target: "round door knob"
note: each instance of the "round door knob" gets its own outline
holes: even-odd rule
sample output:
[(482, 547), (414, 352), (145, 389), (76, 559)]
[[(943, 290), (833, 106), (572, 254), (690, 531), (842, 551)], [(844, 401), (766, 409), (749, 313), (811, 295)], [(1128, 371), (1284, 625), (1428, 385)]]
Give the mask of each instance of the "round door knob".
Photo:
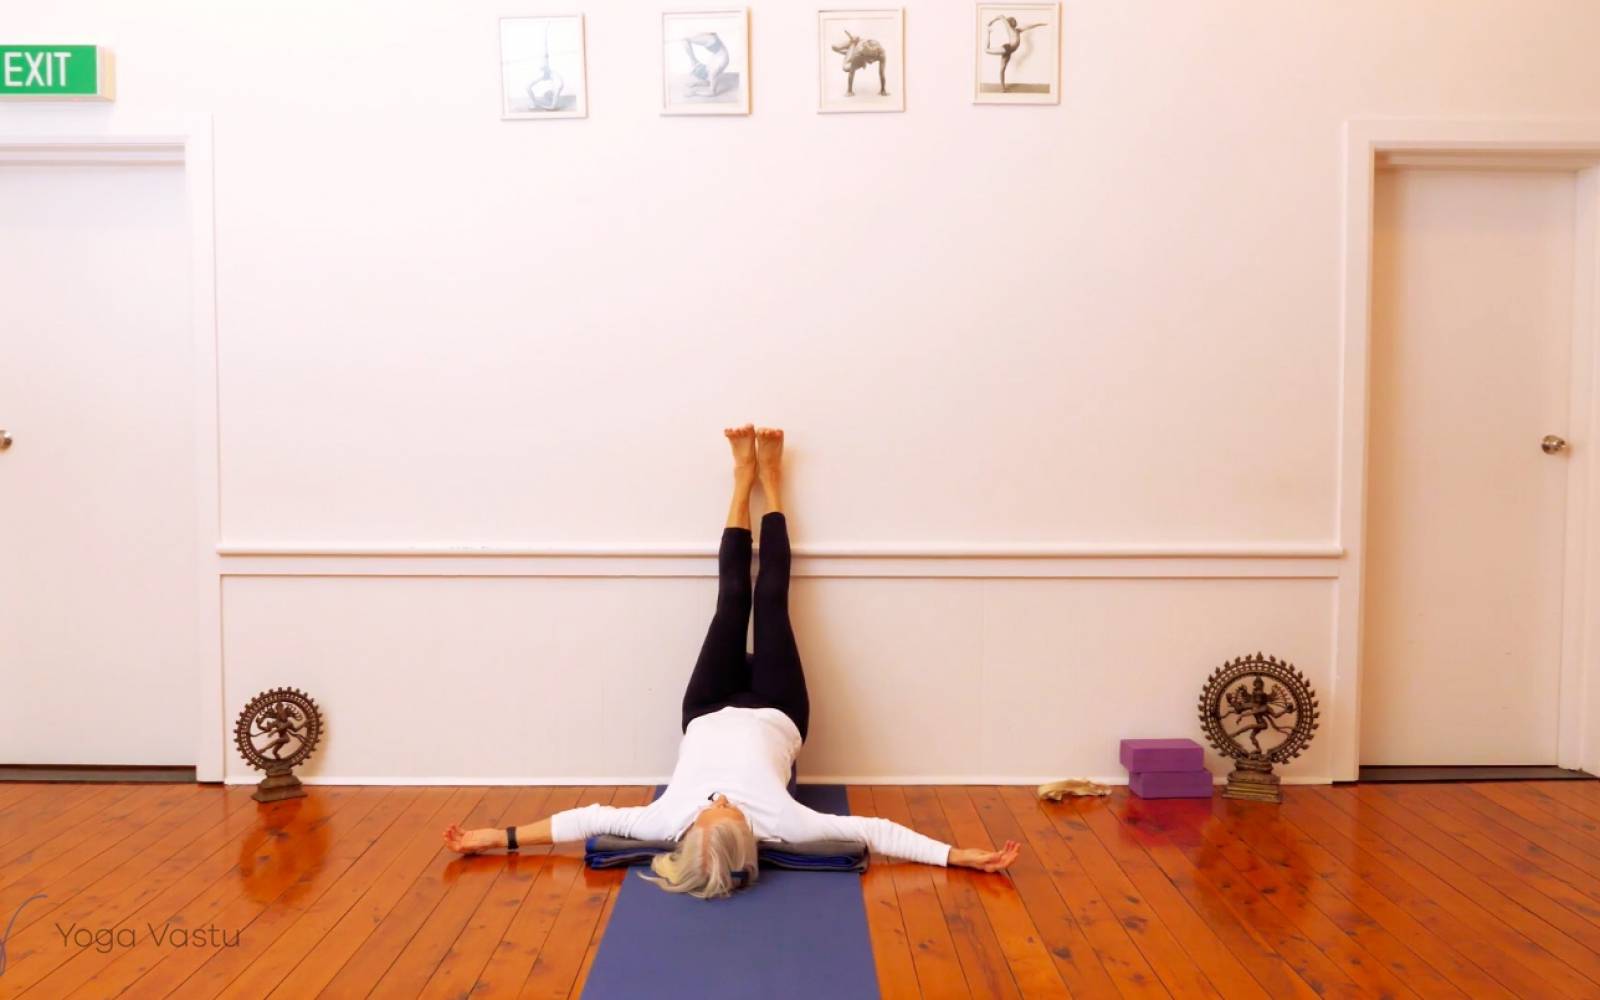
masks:
[(11, 435), (3, 429), (0, 429), (0, 452), (10, 448), (13, 442)]
[(1558, 435), (1546, 435), (1541, 442), (1541, 448), (1547, 454), (1557, 454), (1567, 448), (1567, 441)]

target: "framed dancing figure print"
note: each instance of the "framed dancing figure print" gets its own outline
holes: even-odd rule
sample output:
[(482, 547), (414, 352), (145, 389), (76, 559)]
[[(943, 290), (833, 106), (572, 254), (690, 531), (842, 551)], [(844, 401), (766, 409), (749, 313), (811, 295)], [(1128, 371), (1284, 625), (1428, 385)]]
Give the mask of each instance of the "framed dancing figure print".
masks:
[(522, 119), (582, 118), (587, 116), (587, 97), (584, 18), (576, 15), (501, 18), (500, 23), (502, 82), (502, 119)]
[(819, 112), (900, 112), (905, 110), (904, 76), (904, 9), (877, 10), (823, 10), (818, 14)]
[(989, 104), (1057, 104), (1060, 99), (1060, 5), (1056, 3), (989, 4), (980, 2), (977, 6), (976, 26), (974, 102)]
[(670, 115), (746, 115), (750, 113), (750, 60), (748, 8), (735, 10), (663, 13), (662, 20), (662, 113)]

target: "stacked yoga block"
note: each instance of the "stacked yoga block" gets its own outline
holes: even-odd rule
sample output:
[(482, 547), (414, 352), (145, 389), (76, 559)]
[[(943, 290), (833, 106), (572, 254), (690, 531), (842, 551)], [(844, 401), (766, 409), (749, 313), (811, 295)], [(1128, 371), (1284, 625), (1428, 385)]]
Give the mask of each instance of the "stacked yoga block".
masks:
[(1129, 787), (1133, 794), (1142, 798), (1210, 798), (1213, 790), (1213, 777), (1204, 767), (1202, 746), (1190, 739), (1124, 739), (1120, 745), (1120, 761), (1130, 774)]

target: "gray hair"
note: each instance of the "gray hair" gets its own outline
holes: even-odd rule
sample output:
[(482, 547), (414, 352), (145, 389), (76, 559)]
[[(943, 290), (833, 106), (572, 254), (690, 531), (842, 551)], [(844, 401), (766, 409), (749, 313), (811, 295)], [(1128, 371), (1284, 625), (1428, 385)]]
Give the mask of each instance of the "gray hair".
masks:
[(650, 866), (655, 876), (640, 874), (669, 892), (690, 894), (703, 900), (730, 896), (736, 889), (753, 885), (758, 877), (758, 857), (756, 840), (748, 824), (732, 820), (724, 820), (705, 827), (692, 827), (673, 852), (653, 858)]

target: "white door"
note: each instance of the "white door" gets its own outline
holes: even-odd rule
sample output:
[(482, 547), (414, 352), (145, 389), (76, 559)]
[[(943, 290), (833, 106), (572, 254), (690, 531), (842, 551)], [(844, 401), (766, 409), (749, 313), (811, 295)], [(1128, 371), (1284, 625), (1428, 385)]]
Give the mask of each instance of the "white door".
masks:
[(1544, 435), (1568, 436), (1569, 356), (1572, 333), (1576, 179), (1573, 174), (1520, 171), (1407, 169), (1380, 172), (1375, 190), (1369, 483), (1362, 663), (1361, 763), (1367, 765), (1552, 765), (1556, 763), (1567, 460), (1540, 448)]
[(0, 166), (0, 423), (13, 441), (0, 455), (0, 764), (195, 764), (198, 698), (196, 693), (197, 529), (192, 340), (189, 321), (188, 246), (183, 169), (177, 166)]

